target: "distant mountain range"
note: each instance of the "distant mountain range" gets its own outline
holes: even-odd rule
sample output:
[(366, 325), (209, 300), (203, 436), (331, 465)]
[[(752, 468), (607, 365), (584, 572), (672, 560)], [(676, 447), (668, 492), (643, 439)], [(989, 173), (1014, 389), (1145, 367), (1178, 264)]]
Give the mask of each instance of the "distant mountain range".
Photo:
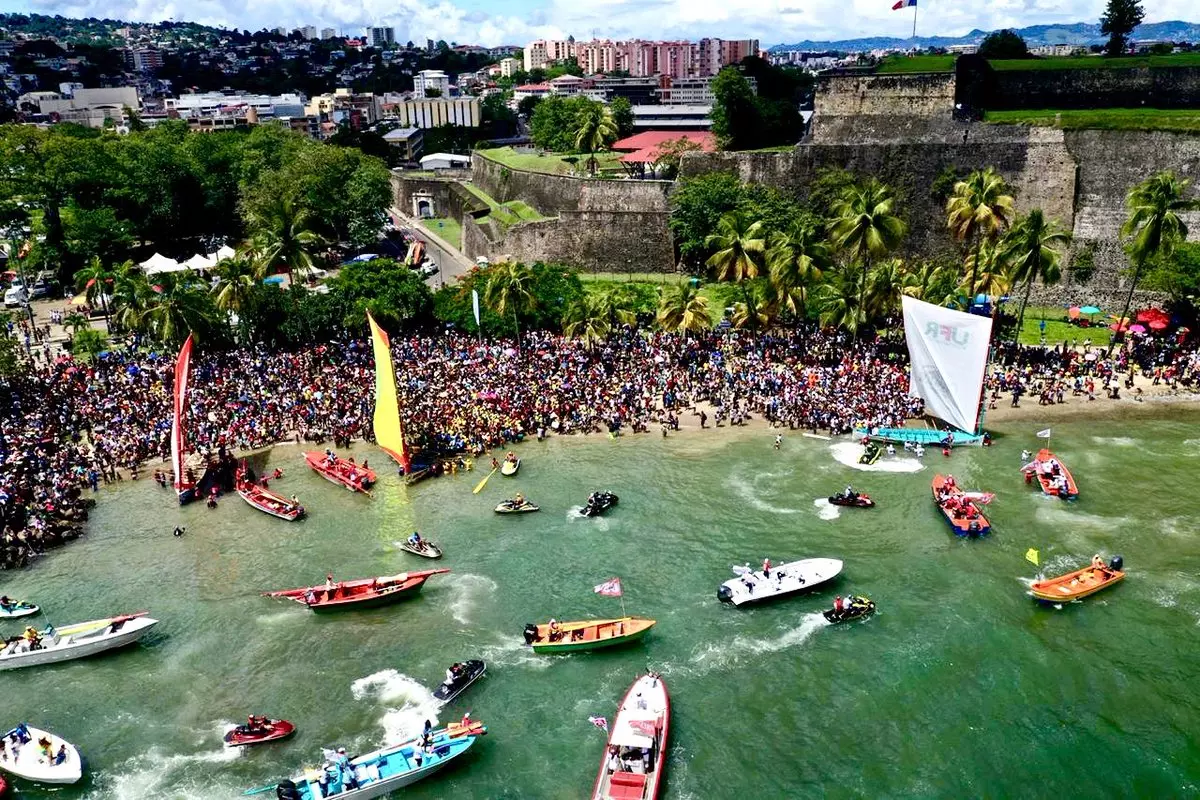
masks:
[[(946, 47), (953, 45), (978, 44), (989, 32), (973, 30), (961, 37), (936, 36), (911, 38), (873, 37), (834, 41), (804, 41), (793, 44), (782, 44), (771, 47), (771, 51), (792, 50), (858, 52), (880, 49)], [(1066, 44), (1085, 46), (1102, 44), (1108, 39), (1100, 31), (1099, 23), (1080, 23), (1058, 25), (1038, 25), (1015, 29), (1031, 48), (1043, 45)], [(1200, 42), (1200, 24), (1180, 21), (1166, 21), (1144, 24), (1135, 29), (1132, 38), (1144, 40), (1165, 40), (1175, 42)]]

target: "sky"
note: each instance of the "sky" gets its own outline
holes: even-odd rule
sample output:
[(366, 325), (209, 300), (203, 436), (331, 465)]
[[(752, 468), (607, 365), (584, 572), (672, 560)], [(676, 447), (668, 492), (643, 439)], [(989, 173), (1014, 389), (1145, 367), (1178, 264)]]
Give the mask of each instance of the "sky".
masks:
[[(393, 26), (399, 41), (434, 39), (491, 46), (525, 43), (536, 38), (598, 38), (696, 39), (706, 36), (730, 39), (757, 38), (765, 46), (806, 40), (829, 40), (876, 36), (908, 37), (912, 30), (912, 9), (891, 11), (891, 0), (598, 0), (239, 0), (18, 0), (6, 10), (153, 22), (171, 19), (249, 29), (304, 26), (330, 27), (352, 35), (371, 25)], [(1098, 20), (1106, 0), (919, 0), (917, 35), (962, 35), (976, 28), (981, 30)], [(1197, 18), (1196, 0), (1144, 0), (1145, 22)]]

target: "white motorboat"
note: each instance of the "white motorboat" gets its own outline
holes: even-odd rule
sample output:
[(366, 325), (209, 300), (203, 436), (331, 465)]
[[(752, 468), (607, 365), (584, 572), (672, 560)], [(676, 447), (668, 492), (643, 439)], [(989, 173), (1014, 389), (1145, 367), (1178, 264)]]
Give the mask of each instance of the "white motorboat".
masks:
[(146, 616), (146, 611), (131, 615), (125, 615), (81, 623), (57, 629), (52, 626), (39, 633), (39, 640), (36, 647), (24, 636), (10, 640), (0, 651), (0, 670), (5, 670), (60, 662), (89, 656), (135, 643), (159, 622)]
[(736, 606), (778, 598), (800, 592), (808, 591), (836, 577), (843, 569), (843, 562), (837, 559), (823, 558), (810, 558), (771, 566), (768, 574), (745, 567), (733, 567), (734, 571), (739, 576), (725, 582), (717, 589), (718, 600), (731, 603)]
[(592, 795), (592, 800), (654, 800), (658, 797), (666, 765), (666, 752), (671, 714), (670, 701), (666, 686), (661, 677), (653, 672), (638, 678), (625, 695), (614, 719)]
[(0, 752), (0, 768), (16, 776), (39, 783), (70, 784), (77, 782), (82, 776), (82, 762), (80, 754), (74, 746), (60, 737), (27, 724), (23, 724), (5, 734)]
[(7, 607), (0, 603), (0, 618), (18, 618), (32, 615), (38, 613), (40, 609), (37, 605), (23, 602), (15, 602)]

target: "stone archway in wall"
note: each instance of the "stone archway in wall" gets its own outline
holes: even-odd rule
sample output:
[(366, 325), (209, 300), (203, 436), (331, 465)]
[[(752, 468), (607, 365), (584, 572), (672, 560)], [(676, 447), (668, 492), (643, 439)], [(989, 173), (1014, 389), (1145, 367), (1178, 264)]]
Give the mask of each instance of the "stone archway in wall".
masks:
[(415, 193), (412, 197), (412, 207), (413, 215), (418, 218), (434, 218), (436, 215), (436, 209), (432, 195), (428, 193)]

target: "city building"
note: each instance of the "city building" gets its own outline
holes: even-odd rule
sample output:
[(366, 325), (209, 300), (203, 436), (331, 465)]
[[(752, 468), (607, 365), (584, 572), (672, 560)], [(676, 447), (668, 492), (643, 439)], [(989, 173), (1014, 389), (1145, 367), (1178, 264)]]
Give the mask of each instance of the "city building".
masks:
[(580, 94), (585, 79), (571, 75), (563, 75), (548, 82), (550, 87), (551, 94), (563, 96), (573, 96)]
[(632, 109), (634, 121), (633, 125), (634, 131), (661, 130), (690, 130), (699, 131), (712, 130), (711, 105), (690, 106), (684, 105), (634, 105)]
[(529, 97), (545, 97), (551, 93), (551, 87), (549, 83), (525, 84), (513, 88), (513, 98), (514, 102), (518, 103), (522, 100)]
[(446, 153), (435, 153), (426, 156), (420, 159), (420, 165), (422, 169), (427, 170), (462, 169), (467, 169), (470, 165), (470, 157), (465, 155), (452, 154)]
[(309, 25), (301, 27), (300, 31), (306, 40), (313, 40), (318, 38), (318, 30), (315, 26)]
[[(711, 86), (714, 79), (713, 76), (700, 77), (670, 78), (659, 90), (659, 103), (673, 105), (712, 105), (715, 99), (712, 93)], [(757, 79), (749, 75), (747, 80), (753, 90), (757, 93)]]
[[(450, 84), (448, 75), (440, 70), (423, 70), (414, 75), (414, 95), (421, 97), (450, 97)], [(434, 90), (434, 94), (430, 95), (430, 90)]]
[(306, 110), (303, 95), (292, 93), (274, 96), (255, 94), (226, 94), (218, 92), (183, 94), (176, 98), (165, 98), (163, 104), (168, 117), (178, 117), (189, 121), (213, 118), (230, 118), (240, 121), (250, 116), (253, 122), (266, 118), (303, 117)]
[(319, 119), (323, 123), (332, 121), (336, 125), (344, 122), (354, 126), (363, 126), (373, 124), (381, 118), (382, 104), (379, 97), (370, 93), (354, 93), (350, 88), (340, 87), (332, 94), (317, 95), (310, 99), (304, 110), (305, 114)]
[(368, 39), (372, 47), (380, 48), (389, 46), (395, 44), (395, 33), (394, 28), (388, 27), (373, 27), (369, 29)]
[(127, 86), (116, 88), (80, 88), (74, 90), (71, 97), (67, 98), (53, 92), (40, 92), (23, 95), (18, 98), (18, 105), (29, 104), (37, 108), (38, 113), (49, 115), (52, 122), (72, 122), (92, 128), (103, 128), (108, 120), (118, 124), (124, 119), (125, 109), (140, 110), (139, 96), (136, 87)]
[(446, 125), (453, 125), (463, 127), (479, 127), (481, 123), (481, 105), (478, 97), (467, 97), (449, 98), (438, 98), (416, 99), (387, 104), (383, 110), (387, 118), (394, 120), (404, 127), (412, 127), (428, 129)]
[(676, 78), (716, 75), (722, 67), (739, 63), (746, 57), (759, 54), (759, 40), (742, 40), (702, 39), (698, 42), (631, 40), (625, 41), (597, 40), (577, 42), (570, 38), (566, 40), (536, 40), (528, 44), (524, 51), (524, 66), (526, 71), (544, 67), (556, 61), (575, 60), (587, 74), (607, 73), (626, 70), (633, 78), (665, 75)]
[(660, 93), (664, 87), (670, 84), (671, 78), (664, 76), (647, 76), (643, 77), (614, 78), (602, 77), (590, 79), (584, 93), (592, 99), (608, 102), (617, 97), (623, 97), (633, 105), (643, 105), (658, 104), (660, 97)]
[(951, 45), (946, 48), (949, 53), (959, 55), (973, 54), (977, 52), (979, 46), (975, 44), (959, 44), (957, 45)]
[(1066, 44), (1056, 44), (1052, 45), (1043, 45), (1030, 48), (1029, 52), (1034, 55), (1040, 56), (1057, 57), (1065, 57), (1087, 52), (1087, 48), (1082, 46)]
[(149, 71), (163, 66), (161, 52), (154, 48), (133, 48), (125, 50), (125, 61), (127, 66), (137, 71)]
[(424, 133), (422, 129), (415, 127), (406, 127), (392, 130), (382, 136), (386, 143), (396, 151), (402, 161), (409, 162), (414, 162), (420, 159), (423, 152), (423, 145)]
[(502, 77), (511, 77), (514, 73), (518, 71), (518, 65), (516, 59), (509, 57), (500, 60), (499, 65), (499, 75)]
[(528, 44), (524, 49), (524, 70), (528, 72), (534, 69), (541, 69), (552, 63), (576, 58), (576, 44), (573, 37), (566, 40), (536, 40)]
[(333, 28), (322, 28), (320, 35), (321, 40), (328, 40), (336, 37), (336, 30)]

